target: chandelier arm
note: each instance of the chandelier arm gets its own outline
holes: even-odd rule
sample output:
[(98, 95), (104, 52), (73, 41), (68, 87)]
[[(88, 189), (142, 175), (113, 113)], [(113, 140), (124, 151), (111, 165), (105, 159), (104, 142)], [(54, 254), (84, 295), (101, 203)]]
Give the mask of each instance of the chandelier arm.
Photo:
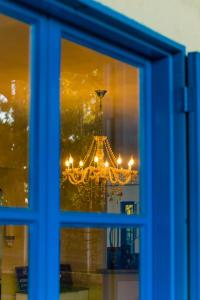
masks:
[(114, 161), (116, 160), (116, 158), (113, 152), (111, 147), (110, 146), (108, 139), (105, 140), (105, 145), (110, 154)]
[(110, 162), (112, 167), (117, 167), (117, 166), (110, 153), (108, 149), (107, 148), (106, 146), (106, 151)]
[(111, 182), (112, 185), (117, 184), (124, 185), (131, 181), (131, 179), (136, 182), (138, 177), (138, 172), (135, 170), (119, 169), (113, 167), (105, 168), (98, 168), (91, 166), (88, 167), (84, 169), (75, 168), (77, 169), (64, 170), (63, 174), (63, 181), (69, 179), (70, 183), (77, 185), (82, 183), (85, 184), (91, 180), (96, 180), (97, 182), (102, 178), (106, 180)]
[(107, 153), (109, 157), (109, 159), (113, 167), (117, 167), (116, 160), (116, 159), (113, 153), (112, 154), (112, 150), (109, 149), (112, 149), (108, 146), (109, 144), (107, 140), (104, 142), (104, 143)]
[(90, 165), (91, 167), (92, 163), (94, 163), (94, 158), (96, 154), (97, 148), (97, 146), (95, 142), (93, 149), (93, 153), (92, 153), (89, 165)]
[(77, 175), (73, 173), (74, 174), (70, 174), (70, 177), (72, 181), (76, 184), (80, 184), (82, 182), (82, 178), (78, 179), (75, 177)]
[(86, 184), (89, 180), (90, 171), (90, 167), (87, 167), (84, 172), (83, 183), (85, 183)]
[(74, 179), (70, 174), (68, 177), (70, 183), (74, 185), (78, 185), (79, 183), (76, 181)]
[(99, 173), (94, 172), (94, 171), (95, 170), (90, 168), (88, 175), (89, 173), (89, 179), (94, 180), (98, 182), (99, 180)]
[(109, 154), (109, 156), (110, 156), (112, 161), (113, 167), (117, 167), (116, 158), (113, 152), (111, 147), (110, 146), (108, 140), (106, 143), (107, 150)]
[(74, 185), (78, 185), (82, 183), (83, 182), (82, 179), (77, 180), (74, 176), (75, 175), (70, 174), (68, 177), (70, 183)]
[(106, 141), (105, 141), (108, 148), (115, 162), (116, 158), (113, 152), (109, 142), (107, 138)]
[(71, 176), (71, 180), (73, 180), (74, 184), (78, 184), (85, 183), (86, 185), (87, 181), (86, 179), (89, 168), (84, 169), (86, 170), (80, 170), (78, 176), (79, 174), (79, 179), (76, 178), (77, 173), (76, 175), (76, 173), (70, 174)]
[(67, 171), (65, 170), (63, 173), (63, 181), (67, 180), (69, 177), (69, 175)]
[(130, 177), (127, 177), (125, 181), (120, 180), (120, 178), (119, 176), (118, 183), (121, 185), (126, 185), (129, 181), (130, 183), (131, 177), (131, 175), (128, 176)]
[[(121, 185), (124, 185), (128, 183), (131, 179), (131, 172), (127, 172), (126, 170), (120, 170), (116, 169), (119, 171), (118, 174), (114, 171), (114, 168), (110, 168), (110, 171), (112, 172), (110, 172), (113, 177), (114, 175), (115, 181), (115, 183), (117, 183)], [(120, 172), (121, 174), (124, 178), (124, 180), (121, 180), (120, 177)], [(113, 179), (112, 182), (114, 182)]]
[(95, 143), (94, 139), (93, 139), (88, 151), (85, 156), (83, 160), (84, 166), (87, 162), (87, 161), (91, 155), (92, 151), (94, 147), (94, 143)]
[(65, 181), (68, 178), (70, 182), (71, 183), (75, 185), (80, 184), (82, 181), (83, 173), (78, 169), (72, 169), (65, 171), (64, 177), (65, 175)]
[(109, 179), (111, 183), (112, 185), (113, 183), (113, 185), (117, 183), (117, 181), (114, 173), (112, 169), (113, 168), (109, 168)]

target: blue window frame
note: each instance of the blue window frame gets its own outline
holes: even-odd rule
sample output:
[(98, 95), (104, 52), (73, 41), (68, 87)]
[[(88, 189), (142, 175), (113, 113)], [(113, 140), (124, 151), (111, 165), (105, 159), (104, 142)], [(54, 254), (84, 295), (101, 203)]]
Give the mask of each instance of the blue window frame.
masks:
[(188, 207), (189, 214), (188, 215), (188, 230), (189, 234), (188, 239), (190, 246), (188, 255), (189, 267), (189, 293), (190, 299), (198, 299), (200, 295), (199, 282), (200, 271), (199, 242), (200, 244), (199, 233), (199, 222), (200, 218), (199, 211), (199, 166), (199, 124), (199, 106), (200, 96), (199, 83), (200, 77), (199, 73), (200, 69), (200, 53), (190, 53), (188, 57), (187, 63), (188, 71), (188, 103), (188, 162), (189, 184), (188, 194), (189, 198)]
[[(157, 299), (187, 299), (188, 292), (187, 285), (187, 205), (187, 184), (186, 115), (182, 106), (182, 98), (185, 85), (185, 48), (178, 44), (92, 1), (47, 1), (43, 2), (11, 1), (4, 3), (0, 3), (0, 12), (32, 25), (31, 51), (31, 96), (30, 153), (30, 209), (0, 208), (0, 224), (29, 224), (30, 239), (29, 244), (29, 299), (59, 299), (59, 232), (61, 227), (69, 227), (86, 226), (98, 227), (139, 226), (141, 230), (141, 259), (140, 298), (144, 300)], [(143, 165), (141, 172), (142, 209), (143, 213), (139, 216), (111, 215), (92, 213), (60, 212), (59, 203), (59, 160), (60, 116), (59, 100), (60, 50), (61, 36), (136, 66), (141, 69), (141, 144), (144, 151), (140, 154)]]

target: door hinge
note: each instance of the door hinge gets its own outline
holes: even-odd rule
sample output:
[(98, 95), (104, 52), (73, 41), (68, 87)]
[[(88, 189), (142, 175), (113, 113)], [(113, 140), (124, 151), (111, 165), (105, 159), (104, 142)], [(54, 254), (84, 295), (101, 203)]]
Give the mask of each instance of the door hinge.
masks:
[(188, 87), (183, 87), (182, 98), (182, 106), (183, 112), (187, 113), (188, 112), (190, 111), (189, 107), (188, 94)]
[(187, 113), (191, 112), (192, 110), (193, 112), (193, 106), (190, 100), (189, 93), (189, 89), (186, 85), (184, 88), (183, 86), (182, 93), (182, 112)]
[(182, 93), (182, 112), (187, 113), (193, 112), (195, 109), (194, 100), (193, 102), (194, 96), (193, 98), (194, 89), (191, 87), (189, 87), (185, 86), (184, 88), (183, 86)]

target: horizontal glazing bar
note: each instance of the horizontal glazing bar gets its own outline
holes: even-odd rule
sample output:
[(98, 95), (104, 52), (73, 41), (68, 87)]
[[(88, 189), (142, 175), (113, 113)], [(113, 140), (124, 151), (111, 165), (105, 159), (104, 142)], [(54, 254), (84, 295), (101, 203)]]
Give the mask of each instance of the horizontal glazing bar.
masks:
[(78, 226), (90, 225), (93, 227), (97, 227), (112, 226), (133, 225), (140, 226), (145, 225), (149, 222), (148, 218), (134, 215), (129, 216), (125, 215), (121, 215), (101, 213), (86, 213), (66, 212), (62, 212), (60, 215), (60, 221), (62, 225), (62, 226), (69, 225)]
[(7, 223), (14, 224), (18, 224), (31, 223), (37, 220), (37, 214), (34, 212), (30, 210), (26, 209), (5, 208), (0, 208), (0, 224), (9, 224)]

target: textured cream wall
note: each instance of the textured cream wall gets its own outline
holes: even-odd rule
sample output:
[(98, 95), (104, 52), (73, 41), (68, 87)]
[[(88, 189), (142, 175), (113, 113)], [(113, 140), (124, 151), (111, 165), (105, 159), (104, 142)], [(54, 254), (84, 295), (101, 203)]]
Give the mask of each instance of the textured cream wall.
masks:
[(188, 51), (200, 51), (200, 0), (98, 0), (98, 2), (104, 4), (141, 23), (182, 44), (186, 45)]

